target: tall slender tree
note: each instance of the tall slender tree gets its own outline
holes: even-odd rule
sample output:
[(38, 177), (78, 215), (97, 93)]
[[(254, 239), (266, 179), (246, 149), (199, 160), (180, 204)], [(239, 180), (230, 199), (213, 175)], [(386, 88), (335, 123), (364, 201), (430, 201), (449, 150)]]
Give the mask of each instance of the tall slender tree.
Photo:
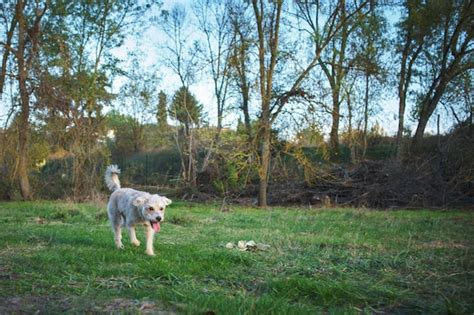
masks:
[(368, 129), (370, 114), (376, 88), (382, 85), (386, 84), (386, 72), (383, 61), (386, 55), (388, 39), (386, 35), (387, 32), (385, 19), (375, 1), (371, 1), (364, 12), (359, 13), (355, 26), (355, 33), (349, 44), (351, 48), (348, 53), (353, 56), (348, 56), (350, 69), (359, 75), (362, 74), (364, 83), (362, 88), (363, 92), (363, 118), (362, 141), (362, 158), (365, 158), (368, 144)]
[[(177, 132), (174, 135), (177, 148), (180, 154), (182, 169), (183, 179), (186, 185), (192, 187), (196, 187), (197, 172), (196, 151), (194, 146), (195, 142), (195, 135), (193, 123), (197, 123), (192, 112), (187, 111), (188, 108), (192, 108), (194, 99), (190, 98), (189, 88), (195, 81), (198, 70), (198, 49), (197, 42), (189, 43), (191, 34), (188, 21), (188, 14), (185, 7), (181, 5), (175, 5), (168, 11), (162, 11), (160, 25), (167, 38), (167, 42), (165, 46), (165, 51), (164, 62), (179, 78), (181, 86), (178, 92), (180, 91), (182, 106), (180, 108), (171, 106), (170, 114), (182, 118), (177, 119), (182, 122), (190, 122), (185, 125), (184, 132), (184, 137)], [(189, 115), (189, 117), (182, 117), (182, 115)]]
[(32, 105), (31, 97), (34, 83), (31, 79), (34, 75), (33, 73), (37, 65), (39, 53), (41, 35), (42, 31), (41, 24), (48, 7), (44, 3), (41, 7), (37, 2), (29, 5), (27, 1), (21, 0), (17, 0), (16, 3), (11, 2), (5, 3), (4, 13), (8, 5), (11, 9), (9, 28), (7, 28), (6, 41), (3, 45), (2, 67), (0, 79), (0, 93), (3, 93), (3, 89), (7, 67), (7, 63), (10, 53), (15, 57), (17, 73), (16, 75), (20, 99), (19, 97), (20, 109), (18, 123), (18, 146), (17, 150), (18, 166), (18, 178), (20, 185), (20, 189), (23, 199), (31, 199), (32, 195), (29, 178), (28, 155), (28, 151), (30, 120)]
[(241, 3), (236, 1), (230, 7), (229, 11), (232, 34), (233, 38), (231, 47), (230, 68), (229, 74), (231, 78), (231, 83), (234, 85), (238, 95), (238, 107), (243, 115), (245, 131), (246, 131), (248, 144), (251, 145), (253, 141), (253, 136), (250, 113), (250, 107), (251, 85), (253, 78), (250, 64), (254, 39), (252, 29), (252, 18), (250, 15), (251, 8), (250, 4), (245, 2)]
[(204, 35), (205, 39), (200, 48), (200, 55), (212, 79), (214, 96), (216, 101), (217, 119), (217, 124), (213, 142), (207, 149), (200, 171), (202, 172), (206, 170), (214, 147), (219, 146), (221, 133), (223, 126), (223, 120), (226, 108), (230, 78), (229, 72), (232, 41), (233, 39), (230, 27), (229, 6), (229, 1), (207, 0), (200, 0), (195, 3), (194, 9), (198, 24), (198, 28)]
[(258, 203), (260, 207), (267, 207), (267, 191), (269, 179), (269, 169), (271, 154), (271, 107), (273, 82), (279, 49), (279, 35), (283, 0), (278, 0), (268, 4), (263, 0), (252, 0), (252, 4), (257, 27), (258, 43), (258, 62), (259, 74), (258, 79), (260, 98), (259, 136), (261, 147), (259, 157), (259, 190)]

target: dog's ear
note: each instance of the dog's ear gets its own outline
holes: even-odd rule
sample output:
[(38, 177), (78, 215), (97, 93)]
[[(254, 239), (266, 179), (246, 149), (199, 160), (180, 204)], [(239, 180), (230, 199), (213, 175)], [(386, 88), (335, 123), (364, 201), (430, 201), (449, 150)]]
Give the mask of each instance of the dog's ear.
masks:
[(165, 197), (162, 197), (165, 204), (167, 206), (173, 202), (169, 199)]
[(132, 201), (132, 204), (135, 206), (140, 206), (146, 203), (147, 199), (147, 198), (143, 196), (140, 196), (136, 198)]

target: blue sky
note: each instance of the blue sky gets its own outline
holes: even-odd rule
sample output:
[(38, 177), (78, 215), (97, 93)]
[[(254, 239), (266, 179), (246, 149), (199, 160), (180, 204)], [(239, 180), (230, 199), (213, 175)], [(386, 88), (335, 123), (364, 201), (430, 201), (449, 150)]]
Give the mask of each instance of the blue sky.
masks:
[[(163, 65), (161, 58), (163, 51), (160, 47), (163, 43), (165, 36), (160, 30), (158, 25), (154, 25), (138, 36), (129, 36), (123, 46), (112, 51), (116, 56), (124, 60), (125, 65), (127, 62), (127, 52), (139, 49), (143, 51), (146, 56), (142, 63), (142, 67), (147, 71), (157, 71), (162, 80), (159, 83), (158, 89), (166, 91), (170, 98), (172, 94), (180, 85), (177, 75)], [(395, 96), (395, 87), (391, 86), (391, 90), (384, 99), (380, 101), (380, 107), (382, 110), (375, 116), (371, 118), (370, 124), (373, 124), (377, 121), (389, 134), (395, 134), (398, 123), (397, 115), (398, 111), (398, 102)], [(195, 83), (191, 85), (190, 89), (204, 106), (210, 124), (215, 126), (216, 120), (215, 100), (213, 94), (213, 89), (211, 81), (205, 75), (201, 75)], [(188, 8), (188, 13), (189, 19), (194, 18), (190, 8), (193, 1), (185, 0), (165, 0), (162, 9), (169, 9), (178, 2)], [(225, 117), (224, 122), (228, 127), (234, 127), (238, 117), (236, 113), (230, 113)], [(116, 78), (112, 88), (112, 93), (117, 93), (120, 87), (123, 82), (123, 78)], [(0, 123), (3, 123), (7, 113), (3, 100), (0, 110)], [(435, 133), (436, 122), (432, 118), (426, 132)], [(388, 17), (389, 23), (393, 24), (398, 20), (399, 16), (393, 12)], [(192, 36), (198, 37), (199, 33), (194, 29), (190, 29)], [(407, 124), (414, 128), (414, 123), (405, 117)], [(446, 130), (448, 124), (443, 124), (441, 130)], [(258, 104), (254, 100), (253, 108), (258, 108)], [(330, 125), (324, 127), (326, 132)], [(6, 92), (3, 97), (9, 97)]]
[[(169, 94), (175, 91), (180, 85), (177, 75), (163, 65), (160, 59), (162, 52), (159, 47), (163, 45), (164, 35), (157, 25), (153, 25), (140, 37), (129, 37), (124, 46), (115, 50), (116, 55), (126, 60), (126, 52), (140, 47), (147, 56), (143, 63), (144, 68), (148, 68), (150, 71), (157, 70), (161, 78), (159, 89), (162, 89)], [(201, 75), (199, 79), (191, 85), (190, 89), (204, 106), (209, 121), (211, 125), (215, 125), (217, 118), (215, 99), (213, 95), (213, 87), (211, 81), (205, 75)], [(370, 124), (374, 124), (377, 120), (389, 134), (395, 134), (398, 124), (397, 116), (398, 110), (398, 101), (391, 97), (380, 102), (380, 106), (384, 110), (373, 117)], [(174, 5), (179, 3), (183, 5), (187, 8), (188, 18), (193, 20), (193, 14), (190, 7), (193, 1), (185, 0), (175, 1), (165, 0), (162, 9), (169, 9)], [(236, 113), (228, 113), (223, 122), (229, 127), (235, 127), (238, 116)], [(399, 16), (392, 14), (388, 17), (390, 23), (395, 23)], [(114, 92), (117, 92), (122, 80), (118, 78), (114, 85)], [(191, 31), (192, 36), (199, 36), (198, 31)], [(254, 99), (253, 105), (254, 109), (258, 107)], [(329, 125), (324, 128), (329, 130)]]

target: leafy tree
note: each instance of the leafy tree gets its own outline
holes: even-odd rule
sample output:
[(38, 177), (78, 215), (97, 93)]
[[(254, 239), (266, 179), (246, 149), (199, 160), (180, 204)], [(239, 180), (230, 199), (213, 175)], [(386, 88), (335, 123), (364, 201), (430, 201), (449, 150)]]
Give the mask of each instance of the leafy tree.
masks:
[(181, 156), (183, 173), (185, 182), (193, 187), (196, 186), (197, 167), (196, 156), (195, 136), (193, 131), (194, 127), (199, 126), (202, 115), (202, 105), (200, 105), (194, 95), (189, 91), (187, 87), (182, 86), (174, 94), (170, 109), (170, 115), (183, 126), (182, 127), (176, 137), (177, 146)]
[(186, 130), (194, 126), (198, 126), (201, 119), (202, 113), (202, 105), (200, 105), (195, 96), (185, 87), (181, 87), (174, 94), (170, 109), (170, 115), (176, 120), (185, 126)]
[(35, 84), (33, 79), (39, 56), (41, 32), (41, 23), (48, 9), (47, 4), (39, 5), (38, 1), (33, 4), (23, 0), (17, 0), (16, 2), (8, 1), (2, 6), (3, 16), (5, 20), (9, 25), (6, 31), (6, 41), (3, 45), (2, 68), (0, 74), (0, 95), (3, 94), (3, 90), (7, 68), (7, 64), (10, 54), (15, 57), (15, 66), (18, 88), (20, 97), (19, 100), (20, 110), (18, 118), (18, 147), (16, 156), (18, 159), (18, 176), (21, 192), (23, 199), (31, 199), (32, 195), (28, 173), (29, 172), (28, 161), (29, 134), (32, 103), (32, 91)]
[(450, 82), (474, 68), (473, 48), (474, 42), (474, 33), (473, 29), (474, 21), (474, 3), (470, 0), (461, 0), (457, 1), (431, 1), (421, 5), (421, 9), (422, 18), (433, 23), (433, 30), (430, 35), (433, 39), (423, 52), (423, 57), (424, 63), (428, 66), (427, 72), (422, 72), (422, 77), (427, 79), (426, 85), (417, 102), (418, 116), (418, 124), (414, 135), (413, 142), (415, 145), (419, 143), (423, 136), (425, 129), (430, 118), (446, 91)]
[(158, 83), (158, 79), (154, 73), (149, 73), (143, 70), (140, 66), (140, 58), (135, 52), (128, 55), (131, 62), (131, 69), (126, 73), (127, 80), (120, 90), (120, 100), (122, 111), (131, 116), (130, 125), (132, 132), (132, 137), (134, 145), (134, 151), (137, 152), (143, 150), (145, 142), (144, 135), (145, 124), (149, 123), (153, 115), (154, 107), (158, 100), (156, 92), (156, 87)]
[(165, 92), (164, 91), (160, 91), (158, 95), (158, 101), (156, 117), (159, 128), (163, 130), (167, 130), (169, 127), (167, 119), (168, 119), (168, 112), (167, 105), (168, 107), (167, 100), (167, 96)]
[[(424, 2), (416, 0), (408, 0), (404, 2), (405, 13), (399, 26), (399, 50), (401, 57), (401, 68), (399, 76), (399, 125), (397, 137), (399, 145), (404, 126), (404, 118), (407, 96), (410, 91), (415, 95), (415, 115), (418, 123), (413, 140), (415, 147), (421, 140), (428, 122), (431, 116), (444, 96), (451, 82), (474, 68), (474, 64), (472, 56), (472, 46), (474, 42), (474, 33), (472, 29), (474, 4), (469, 0), (451, 1), (432, 1)], [(418, 79), (418, 85), (411, 84), (414, 78)]]
[(110, 92), (110, 79), (121, 72), (118, 66), (118, 60), (111, 55), (111, 50), (122, 45), (125, 37), (134, 27), (154, 2), (148, 2), (142, 6), (126, 0), (102, 1), (58, 1), (51, 5), (51, 12), (43, 29), (44, 35), (44, 45), (40, 86), (35, 92), (38, 104), (46, 116), (59, 116), (68, 120), (65, 132), (71, 134), (71, 141), (67, 146), (73, 157), (72, 174), (75, 197), (91, 195), (100, 180), (96, 171), (108, 154), (98, 140), (104, 136), (105, 131), (102, 110), (103, 106), (110, 103), (114, 96)]
[(417, 9), (414, 2), (405, 1), (406, 15), (398, 25), (399, 31), (396, 48), (396, 51), (400, 57), (400, 70), (398, 76), (398, 93), (399, 103), (398, 120), (397, 143), (397, 157), (401, 159), (401, 149), (403, 136), (405, 127), (404, 118), (406, 109), (406, 105), (409, 89), (413, 79), (416, 62), (425, 45), (426, 39), (430, 32), (431, 27), (426, 25), (427, 21), (418, 18)]
[[(387, 70), (384, 67), (383, 61), (388, 43), (386, 21), (381, 12), (374, 2), (370, 2), (367, 12), (363, 12), (359, 13), (356, 23), (353, 39), (349, 41), (351, 48), (349, 52), (353, 54), (349, 63), (352, 69), (363, 75), (364, 83), (362, 89), (363, 93), (363, 121), (362, 144), (362, 158), (365, 158), (367, 147), (368, 125), (370, 113), (370, 104), (375, 97), (376, 85), (381, 85), (386, 83), (386, 74)], [(380, 90), (376, 92), (379, 96), (382, 94)], [(355, 87), (360, 86), (355, 83)], [(346, 99), (347, 104), (350, 99)]]
[(132, 125), (136, 124), (131, 116), (127, 115), (121, 113), (116, 110), (107, 113), (105, 118), (106, 122), (106, 126), (110, 136), (109, 141), (111, 141), (111, 147), (113, 155), (122, 155), (130, 153), (136, 152), (136, 141), (133, 130)]

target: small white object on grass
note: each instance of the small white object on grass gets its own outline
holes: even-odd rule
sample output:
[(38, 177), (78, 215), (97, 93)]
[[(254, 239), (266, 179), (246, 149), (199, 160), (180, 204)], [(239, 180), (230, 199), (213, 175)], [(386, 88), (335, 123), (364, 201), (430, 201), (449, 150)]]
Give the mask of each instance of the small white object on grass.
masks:
[(255, 241), (251, 240), (249, 241), (242, 240), (238, 241), (237, 246), (236, 247), (234, 243), (230, 242), (229, 242), (224, 246), (228, 249), (232, 249), (236, 248), (241, 251), (264, 251), (270, 249), (270, 245), (262, 243), (256, 243)]
[(241, 250), (246, 250), (246, 241), (245, 241), (242, 240), (238, 242), (237, 247)]
[(246, 244), (246, 247), (255, 247), (258, 245), (254, 242), (256, 241), (251, 240), (250, 242), (249, 240)]

